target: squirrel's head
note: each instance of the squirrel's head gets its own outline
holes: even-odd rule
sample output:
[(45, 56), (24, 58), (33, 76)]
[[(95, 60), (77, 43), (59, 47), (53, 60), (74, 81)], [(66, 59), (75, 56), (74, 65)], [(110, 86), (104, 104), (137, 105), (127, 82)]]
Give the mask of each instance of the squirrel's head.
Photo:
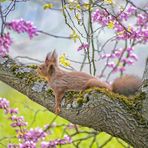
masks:
[(56, 68), (58, 65), (58, 60), (57, 62), (58, 55), (57, 55), (55, 50), (52, 52), (48, 53), (44, 62), (44, 63), (38, 66), (37, 71), (40, 76), (49, 81), (50, 81), (50, 79), (55, 73)]

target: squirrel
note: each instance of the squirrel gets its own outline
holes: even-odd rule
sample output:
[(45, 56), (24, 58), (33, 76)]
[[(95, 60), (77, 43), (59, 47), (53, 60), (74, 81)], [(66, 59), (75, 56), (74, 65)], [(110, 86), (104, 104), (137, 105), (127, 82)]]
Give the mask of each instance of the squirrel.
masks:
[(58, 114), (61, 110), (61, 102), (65, 92), (70, 91), (82, 91), (89, 88), (96, 87), (105, 88), (116, 93), (118, 93), (126, 96), (133, 95), (138, 90), (142, 83), (141, 79), (136, 76), (130, 75), (126, 75), (120, 78), (115, 79), (115, 80), (111, 85), (105, 82), (104, 82), (93, 76), (83, 72), (73, 71), (66, 71), (60, 68), (58, 64), (58, 56), (55, 50), (52, 52), (48, 53), (45, 60), (43, 64), (39, 65), (37, 69), (37, 73), (38, 73), (40, 77), (42, 77), (46, 80), (48, 81), (48, 85), (50, 86), (53, 91), (53, 93), (55, 96), (55, 113)]

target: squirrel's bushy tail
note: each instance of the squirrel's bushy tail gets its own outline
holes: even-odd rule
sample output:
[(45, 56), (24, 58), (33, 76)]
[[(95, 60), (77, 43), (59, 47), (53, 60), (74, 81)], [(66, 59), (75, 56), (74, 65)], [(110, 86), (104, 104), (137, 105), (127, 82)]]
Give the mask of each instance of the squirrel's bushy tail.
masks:
[(127, 75), (123, 76), (119, 78), (115, 79), (115, 80), (112, 84), (112, 90), (113, 92), (121, 94), (127, 96), (134, 95), (138, 90), (142, 84), (142, 80), (138, 77), (133, 75)]

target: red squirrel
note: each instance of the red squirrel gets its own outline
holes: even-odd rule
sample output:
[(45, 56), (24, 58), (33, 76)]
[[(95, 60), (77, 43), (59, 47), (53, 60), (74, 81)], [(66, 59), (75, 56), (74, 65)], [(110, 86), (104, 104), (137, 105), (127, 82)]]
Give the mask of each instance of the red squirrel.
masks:
[(57, 56), (55, 49), (54, 51), (47, 54), (46, 58), (44, 63), (38, 66), (37, 71), (39, 75), (48, 81), (48, 84), (51, 88), (52, 89), (55, 96), (55, 112), (58, 114), (60, 112), (61, 108), (61, 102), (65, 92), (70, 91), (82, 91), (89, 88), (94, 87), (106, 88), (107, 89), (114, 92), (124, 95), (128, 96), (129, 95), (133, 95), (139, 88), (141, 84), (141, 80), (138, 77), (130, 75), (126, 75), (122, 77), (115, 80), (112, 84), (112, 85), (109, 84), (100, 80), (93, 76), (83, 72), (73, 71), (66, 71), (60, 68), (58, 64), (58, 54)]

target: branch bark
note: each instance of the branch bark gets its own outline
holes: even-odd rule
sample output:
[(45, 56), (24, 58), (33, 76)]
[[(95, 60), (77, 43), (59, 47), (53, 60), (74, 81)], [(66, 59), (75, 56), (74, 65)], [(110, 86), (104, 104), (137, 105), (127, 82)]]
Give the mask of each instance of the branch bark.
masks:
[[(133, 102), (132, 98), (128, 98), (103, 90), (93, 89), (85, 92), (83, 100), (73, 98), (79, 98), (78, 95), (80, 93), (70, 92), (66, 93), (62, 102), (62, 112), (58, 115), (64, 118), (75, 124), (77, 124), (92, 128), (98, 131), (103, 131), (120, 138), (127, 142), (136, 148), (144, 148), (148, 147), (148, 117), (147, 119), (148, 111), (148, 107), (144, 103), (148, 98), (148, 59), (147, 62), (144, 77), (144, 82), (142, 88), (142, 92)], [(54, 97), (51, 90), (48, 87), (47, 83), (41, 80), (36, 74), (34, 66), (26, 66), (19, 63), (8, 57), (0, 58), (0, 80), (6, 83), (20, 92), (27, 96), (32, 100), (48, 109), (49, 111), (54, 112)], [(70, 96), (72, 98), (69, 101)]]
[(145, 98), (142, 103), (143, 108), (142, 109), (142, 114), (144, 118), (148, 120), (148, 59), (147, 57), (145, 69), (143, 77), (143, 83), (141, 91), (145, 93), (146, 97), (145, 95)]

